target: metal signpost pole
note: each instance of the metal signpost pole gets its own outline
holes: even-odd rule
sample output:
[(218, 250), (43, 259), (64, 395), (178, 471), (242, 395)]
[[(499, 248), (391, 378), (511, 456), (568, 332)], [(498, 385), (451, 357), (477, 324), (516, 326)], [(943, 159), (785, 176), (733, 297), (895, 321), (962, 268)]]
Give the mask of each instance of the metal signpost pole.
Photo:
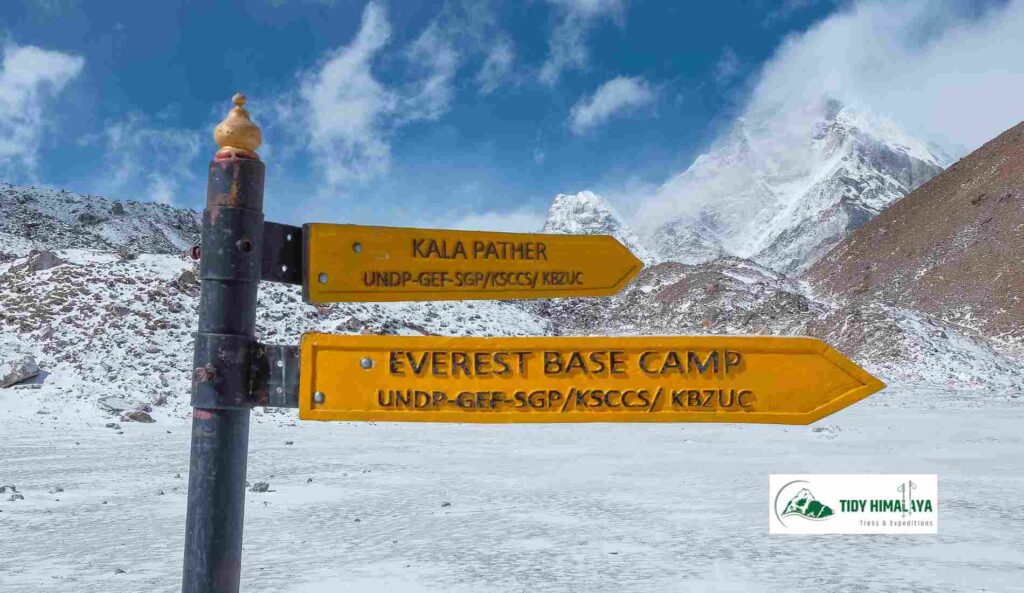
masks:
[(203, 214), (200, 273), (202, 283), (198, 330), (196, 335), (192, 387), (193, 420), (182, 592), (187, 593), (237, 592), (239, 588), (249, 427), (252, 359), (256, 348), (255, 329), (257, 288), (260, 281), (263, 219), (262, 203), (265, 167), (254, 151), (260, 145), (260, 132), (243, 107), (246, 99), (239, 93), (233, 99), (236, 106), (216, 129), (214, 136), (221, 148), (210, 165), (206, 208)]

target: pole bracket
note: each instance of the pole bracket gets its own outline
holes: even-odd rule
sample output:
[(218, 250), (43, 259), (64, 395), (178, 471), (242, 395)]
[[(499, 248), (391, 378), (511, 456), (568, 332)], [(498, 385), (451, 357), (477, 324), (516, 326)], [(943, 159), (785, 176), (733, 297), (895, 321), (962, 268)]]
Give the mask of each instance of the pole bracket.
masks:
[(261, 280), (266, 281), (298, 285), (303, 284), (303, 231), (302, 227), (269, 222), (263, 223)]
[(192, 382), (192, 406), (207, 409), (246, 409), (257, 406), (298, 408), (299, 383), (299, 346), (263, 345), (249, 337), (234, 335), (209, 333), (197, 333)]
[(258, 344), (253, 361), (253, 378), (251, 396), (254, 405), (269, 407), (298, 408), (299, 404), (298, 398), (299, 390), (300, 348), (296, 346), (272, 345)]

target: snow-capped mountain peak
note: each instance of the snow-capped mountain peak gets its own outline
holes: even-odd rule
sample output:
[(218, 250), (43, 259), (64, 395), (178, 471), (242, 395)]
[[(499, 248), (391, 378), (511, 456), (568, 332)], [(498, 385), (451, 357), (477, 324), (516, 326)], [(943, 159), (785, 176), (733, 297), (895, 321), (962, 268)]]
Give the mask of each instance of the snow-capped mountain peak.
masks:
[(616, 238), (638, 258), (648, 265), (657, 261), (656, 256), (603, 198), (589, 191), (583, 191), (576, 194), (558, 194), (549, 209), (541, 233), (558, 234), (610, 235)]
[(803, 110), (748, 113), (736, 121), (730, 131), (707, 154), (699, 156), (688, 169), (666, 182), (640, 210), (642, 229), (658, 253), (668, 260), (695, 264), (725, 254), (752, 259), (779, 271), (794, 274), (804, 271), (856, 228), (942, 170), (951, 161), (950, 152), (905, 132), (892, 121), (826, 99)]

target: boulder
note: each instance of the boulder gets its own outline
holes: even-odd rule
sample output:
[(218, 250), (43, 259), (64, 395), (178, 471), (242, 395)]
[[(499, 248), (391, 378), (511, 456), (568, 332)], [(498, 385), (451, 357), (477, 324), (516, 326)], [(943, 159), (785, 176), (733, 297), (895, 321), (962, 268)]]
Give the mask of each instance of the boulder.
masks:
[(136, 405), (121, 398), (113, 396), (98, 398), (97, 402), (101, 408), (111, 412), (122, 412), (133, 409)]
[(129, 246), (123, 245), (116, 248), (116, 254), (121, 261), (130, 261), (135, 260), (138, 256), (136, 252), (132, 250)]
[(12, 266), (11, 271), (23, 271), (27, 273), (33, 273), (49, 269), (61, 265), (69, 263), (49, 251), (33, 251), (29, 256), (26, 263), (16, 266)]
[(343, 331), (355, 333), (363, 329), (364, 325), (362, 321), (355, 317), (349, 317), (346, 321), (338, 325), (337, 328), (339, 331)]
[(21, 359), (7, 362), (0, 365), (0, 388), (7, 388), (33, 378), (39, 375), (40, 371), (39, 367), (34, 358), (29, 355)]
[(199, 283), (195, 273), (191, 270), (185, 270), (177, 277), (176, 284), (180, 287), (184, 288), (193, 287), (198, 287)]
[(107, 220), (91, 212), (84, 212), (79, 214), (77, 218), (78, 222), (84, 225), (95, 225), (103, 222)]
[(179, 291), (189, 295), (195, 295), (199, 293), (200, 284), (194, 271), (190, 270), (184, 270), (175, 280), (170, 283), (171, 287)]
[(121, 419), (127, 422), (127, 421), (144, 423), (152, 423), (156, 421), (147, 412), (140, 410), (134, 410), (123, 415)]

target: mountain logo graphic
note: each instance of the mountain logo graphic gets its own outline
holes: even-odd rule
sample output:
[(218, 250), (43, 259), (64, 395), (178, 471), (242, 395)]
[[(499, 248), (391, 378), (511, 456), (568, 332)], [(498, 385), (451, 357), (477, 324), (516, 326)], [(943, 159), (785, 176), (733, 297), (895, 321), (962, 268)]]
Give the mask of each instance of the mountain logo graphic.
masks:
[(807, 520), (818, 521), (826, 520), (835, 516), (835, 511), (829, 506), (816, 499), (809, 487), (809, 483), (804, 480), (797, 480), (788, 483), (780, 488), (775, 498), (774, 507), (775, 513), (779, 523), (785, 526), (785, 518), (797, 516)]

